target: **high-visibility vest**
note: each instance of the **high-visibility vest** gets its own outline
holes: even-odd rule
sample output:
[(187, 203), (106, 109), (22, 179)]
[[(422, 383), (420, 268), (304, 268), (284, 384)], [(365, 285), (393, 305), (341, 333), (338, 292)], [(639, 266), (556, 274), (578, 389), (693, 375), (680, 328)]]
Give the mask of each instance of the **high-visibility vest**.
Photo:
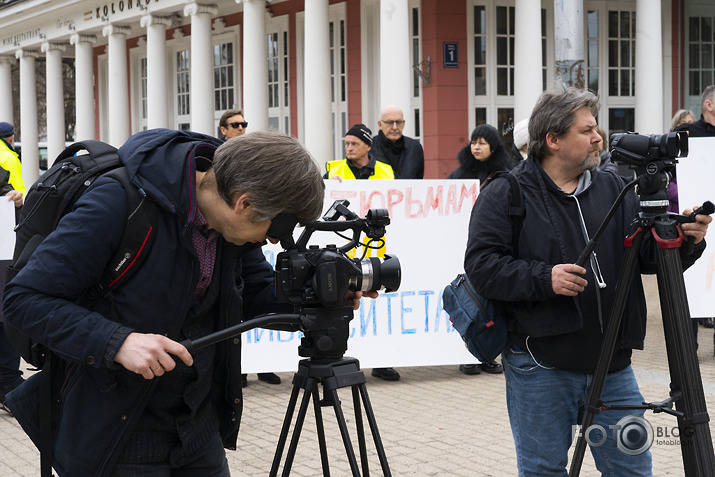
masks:
[[(352, 171), (347, 163), (347, 158), (340, 160), (331, 161), (326, 164), (329, 178), (336, 176), (339, 176), (344, 179), (356, 179)], [(368, 179), (394, 179), (394, 173), (391, 166), (376, 160), (374, 173)]]

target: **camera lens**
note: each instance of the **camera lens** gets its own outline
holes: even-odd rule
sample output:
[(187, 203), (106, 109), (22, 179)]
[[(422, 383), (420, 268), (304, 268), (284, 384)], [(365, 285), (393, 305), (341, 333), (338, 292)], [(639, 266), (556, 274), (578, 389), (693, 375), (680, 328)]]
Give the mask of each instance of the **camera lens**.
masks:
[(401, 267), (397, 257), (386, 255), (384, 261), (376, 257), (372, 257), (364, 259), (359, 262), (362, 272), (361, 277), (356, 277), (356, 280), (351, 284), (351, 288), (361, 291), (376, 291), (384, 287), (386, 292), (392, 292), (399, 288), (401, 281)]

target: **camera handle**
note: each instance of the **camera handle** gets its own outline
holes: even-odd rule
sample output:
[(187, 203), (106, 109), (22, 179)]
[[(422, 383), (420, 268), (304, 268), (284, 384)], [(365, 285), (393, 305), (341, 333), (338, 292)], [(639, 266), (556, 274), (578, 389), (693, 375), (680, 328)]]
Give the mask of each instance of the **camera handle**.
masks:
[(304, 315), (296, 314), (266, 314), (259, 315), (247, 321), (207, 335), (194, 340), (189, 339), (179, 342), (191, 353), (196, 350), (213, 345), (221, 341), (234, 337), (254, 328), (270, 328), (271, 325), (287, 325), (296, 326), (302, 324)]

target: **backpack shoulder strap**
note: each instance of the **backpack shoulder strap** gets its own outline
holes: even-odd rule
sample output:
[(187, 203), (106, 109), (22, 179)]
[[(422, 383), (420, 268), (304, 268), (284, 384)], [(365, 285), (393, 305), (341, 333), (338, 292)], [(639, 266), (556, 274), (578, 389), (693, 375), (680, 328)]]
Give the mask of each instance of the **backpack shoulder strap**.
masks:
[(158, 206), (131, 182), (124, 166), (103, 174), (104, 177), (110, 177), (120, 182), (127, 192), (128, 210), (128, 215), (124, 233), (120, 245), (112, 258), (109, 262), (101, 279), (90, 293), (90, 299), (105, 295), (113, 289), (125, 283), (144, 262), (155, 238), (155, 226), (158, 214)]
[(523, 225), (523, 221), (525, 216), (525, 205), (521, 188), (519, 181), (514, 175), (507, 171), (499, 171), (492, 175), (485, 186), (499, 178), (504, 178), (508, 180), (510, 184), (509, 203), (508, 213), (512, 222), (512, 241), (516, 255), (518, 255), (518, 245), (521, 229)]

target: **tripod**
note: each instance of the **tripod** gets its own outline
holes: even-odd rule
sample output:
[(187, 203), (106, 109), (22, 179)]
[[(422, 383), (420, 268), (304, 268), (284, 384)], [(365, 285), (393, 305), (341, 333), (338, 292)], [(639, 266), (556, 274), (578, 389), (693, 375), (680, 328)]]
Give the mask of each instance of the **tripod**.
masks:
[[(635, 222), (638, 227), (635, 233), (625, 240), (626, 251), (622, 267), (619, 274), (611, 317), (594, 374), (592, 384), (581, 425), (582, 432), (577, 441), (569, 473), (569, 477), (575, 477), (579, 475), (586, 447), (587, 430), (592, 424), (595, 413), (612, 409), (651, 409), (655, 412), (664, 412), (677, 416), (685, 475), (689, 477), (710, 477), (715, 475), (715, 458), (703, 388), (692, 331), (679, 251), (683, 238), (678, 222), (692, 221), (691, 218), (667, 213), (664, 206), (651, 208), (650, 203), (642, 197), (641, 204), (645, 212), (641, 212)], [(600, 400), (621, 325), (623, 314), (636, 267), (640, 249), (645, 233), (652, 233), (657, 243), (657, 277), (671, 383), (671, 397), (663, 402), (629, 406), (610, 406)], [(582, 265), (590, 254), (597, 239), (630, 186), (636, 184), (638, 178), (626, 187), (597, 233), (577, 262)], [(676, 410), (671, 409), (674, 402)]]
[[(361, 476), (337, 391), (339, 388), (351, 387), (363, 476), (369, 476), (366, 443), (360, 405), (362, 401), (384, 476), (391, 476), (383, 446), (378, 431), (377, 424), (367, 392), (365, 377), (359, 366), (358, 360), (354, 358), (342, 358), (334, 360), (316, 360), (312, 359), (300, 360), (298, 369), (293, 380), (293, 388), (275, 454), (271, 470), (269, 475), (273, 477), (277, 475), (300, 390), (304, 391), (284, 465), (282, 476), (289, 476), (309, 403), (312, 397), (314, 408), (323, 475), (328, 477), (330, 473), (321, 407), (333, 406), (350, 466), (353, 476)], [(323, 385), (324, 399), (320, 401), (318, 384)]]
[[(273, 477), (277, 475), (300, 390), (304, 392), (281, 476), (289, 476), (309, 402), (313, 399), (323, 475), (327, 477), (330, 473), (321, 407), (333, 406), (353, 476), (360, 477), (360, 473), (337, 391), (342, 388), (351, 387), (363, 476), (369, 476), (366, 442), (361, 410), (361, 402), (365, 411), (384, 476), (391, 477), (391, 474), (373, 410), (368, 396), (365, 377), (356, 358), (343, 357), (349, 335), (349, 324), (354, 312), (349, 305), (328, 309), (321, 307), (301, 307), (300, 314), (266, 314), (195, 340), (186, 340), (181, 343), (192, 353), (197, 349), (212, 345), (257, 327), (295, 330), (298, 325), (304, 332), (298, 355), (309, 358), (300, 361), (298, 370), (294, 376), (293, 387), (269, 476)], [(320, 401), (318, 384), (323, 385), (324, 399)]]

